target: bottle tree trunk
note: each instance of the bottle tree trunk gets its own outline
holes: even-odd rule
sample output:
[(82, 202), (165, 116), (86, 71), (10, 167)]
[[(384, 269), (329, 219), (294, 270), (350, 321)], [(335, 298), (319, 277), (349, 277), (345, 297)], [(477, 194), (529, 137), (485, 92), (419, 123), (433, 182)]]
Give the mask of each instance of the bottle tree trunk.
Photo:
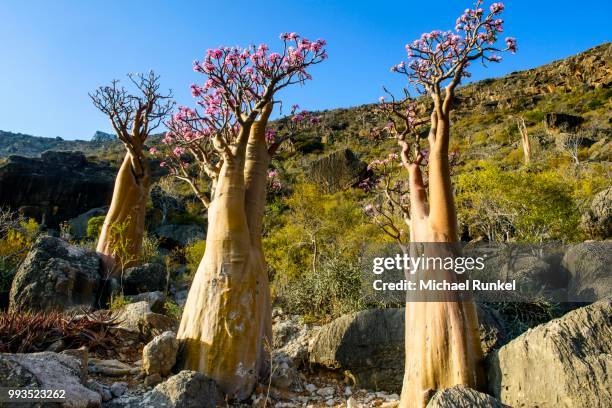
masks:
[(268, 368), (268, 354), (266, 350), (271, 338), (271, 310), (267, 272), (261, 244), (261, 235), (269, 158), (265, 142), (265, 124), (264, 120), (254, 123), (251, 129), (242, 129), (250, 134), (242, 151), (239, 145), (234, 155), (223, 163), (208, 212), (209, 227), (207, 233), (205, 253), (197, 271), (188, 296), (177, 337), (183, 344), (184, 368), (200, 371), (216, 381), (231, 399), (243, 400), (250, 396), (259, 378)]
[[(96, 251), (101, 255), (104, 269), (107, 276), (116, 276), (120, 274), (122, 268), (131, 266), (136, 263), (141, 249), (144, 232), (146, 207), (151, 183), (149, 165), (144, 157), (136, 158), (132, 152), (127, 152), (116, 178), (111, 204), (101, 229)], [(115, 226), (125, 225), (126, 229), (122, 237), (117, 237)], [(118, 250), (118, 238), (126, 245), (122, 250)], [(124, 255), (124, 259), (118, 259)]]
[[(445, 292), (433, 301), (407, 301), (406, 308), (405, 354), (405, 371), (400, 406), (404, 408), (425, 407), (433, 391), (461, 384), (481, 389), (483, 381), (482, 357), (475, 304), (471, 301), (459, 301), (454, 293)], [(417, 243), (442, 243), (423, 246), (427, 257), (448, 256), (448, 250), (453, 250), (453, 243), (457, 242), (457, 222), (449, 169), (448, 152), (449, 120), (436, 118), (432, 123), (430, 142), (431, 149), (428, 166), (429, 174), (429, 195), (428, 200), (421, 170), (416, 163), (409, 166), (409, 177), (411, 204), (410, 219), (411, 245)], [(436, 271), (423, 271), (419, 279), (458, 281), (454, 271)]]
[(265, 136), (267, 122), (272, 109), (272, 104), (267, 104), (258, 121), (254, 123), (251, 129), (246, 152), (245, 175), (245, 205), (251, 243), (251, 260), (253, 271), (256, 277), (257, 284), (256, 295), (260, 319), (260, 330), (257, 339), (257, 365), (260, 378), (265, 378), (268, 374), (271, 348), (272, 344), (272, 316), (268, 274), (262, 245), (263, 223), (265, 209), (267, 189), (267, 174), (271, 159), (266, 143)]

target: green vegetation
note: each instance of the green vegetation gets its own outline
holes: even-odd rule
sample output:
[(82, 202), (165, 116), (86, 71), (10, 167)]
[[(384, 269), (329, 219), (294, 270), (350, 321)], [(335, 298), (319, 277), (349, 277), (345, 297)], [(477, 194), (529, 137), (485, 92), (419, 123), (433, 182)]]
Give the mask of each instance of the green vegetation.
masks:
[(91, 239), (97, 239), (100, 233), (103, 224), (106, 217), (104, 214), (100, 216), (96, 216), (92, 217), (88, 220), (87, 227), (87, 237)]
[(368, 221), (362, 210), (361, 200), (365, 199), (365, 194), (358, 190), (350, 190), (329, 194), (322, 194), (315, 185), (307, 183), (296, 183), (292, 194), (282, 201), (282, 205), (277, 201), (272, 202), (269, 212), (280, 213), (277, 225), (269, 231), (264, 240), (264, 250), (273, 278), (273, 291), (278, 301), (289, 310), (319, 319), (338, 316), (345, 313), (363, 308), (367, 305), (361, 298), (361, 270), (359, 262), (365, 245), (372, 242), (381, 242), (386, 239), (379, 230)]
[(19, 265), (26, 256), (28, 251), (39, 232), (39, 226), (34, 219), (24, 219), (11, 212), (4, 211), (0, 211), (0, 292), (8, 292), (13, 278)]

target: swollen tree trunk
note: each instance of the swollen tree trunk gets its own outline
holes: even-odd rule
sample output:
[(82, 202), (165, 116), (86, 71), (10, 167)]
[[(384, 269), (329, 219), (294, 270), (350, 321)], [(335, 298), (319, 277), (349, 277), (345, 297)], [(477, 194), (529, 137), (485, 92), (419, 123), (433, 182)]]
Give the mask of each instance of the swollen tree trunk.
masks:
[(256, 339), (258, 352), (257, 363), (257, 369), (261, 378), (267, 376), (269, 368), (270, 352), (272, 345), (272, 316), (268, 274), (262, 245), (263, 223), (265, 208), (267, 188), (267, 173), (271, 158), (267, 148), (265, 137), (267, 122), (272, 110), (272, 104), (267, 104), (258, 121), (253, 124), (248, 140), (244, 175), (245, 181), (245, 206), (251, 242), (251, 263), (257, 282), (256, 296), (257, 300), (258, 314), (261, 318), (259, 334)]
[[(100, 232), (96, 250), (102, 257), (104, 270), (107, 275), (117, 275), (121, 273), (121, 267), (130, 267), (137, 261), (137, 257), (140, 252), (144, 233), (146, 205), (148, 198), (151, 183), (149, 165), (145, 158), (135, 158), (132, 153), (128, 151), (116, 177), (111, 204)], [(117, 252), (118, 245), (117, 238), (127, 245), (123, 254)], [(116, 228), (119, 224), (127, 227), (121, 237), (117, 237)], [(126, 255), (130, 258), (122, 261), (120, 257)]]
[[(444, 293), (433, 301), (407, 301), (406, 308), (405, 353), (405, 371), (400, 406), (404, 408), (425, 407), (432, 390), (445, 388), (460, 384), (478, 388), (483, 385), (482, 357), (475, 304), (471, 301), (459, 301), (454, 293)], [(449, 169), (448, 152), (449, 121), (444, 119), (432, 122), (432, 134), (430, 142), (434, 141), (429, 158), (429, 206), (420, 168), (416, 163), (409, 166), (409, 177), (411, 204), (410, 225), (411, 243), (442, 243), (438, 245), (425, 245), (425, 257), (449, 256), (441, 253), (453, 246), (442, 245), (457, 243), (457, 223)], [(445, 279), (450, 282), (457, 281), (455, 271), (425, 271), (419, 279)]]
[(242, 400), (250, 396), (260, 376), (267, 371), (268, 354), (266, 350), (271, 340), (271, 308), (267, 273), (262, 249), (261, 238), (269, 158), (265, 142), (265, 122), (266, 117), (249, 129), (245, 127), (242, 132), (249, 132), (247, 143), (237, 149), (233, 156), (225, 160), (219, 174), (214, 196), (208, 210), (209, 228), (207, 234), (205, 253), (197, 271), (188, 296), (177, 337), (184, 345), (184, 367), (202, 372), (216, 381), (230, 398)]

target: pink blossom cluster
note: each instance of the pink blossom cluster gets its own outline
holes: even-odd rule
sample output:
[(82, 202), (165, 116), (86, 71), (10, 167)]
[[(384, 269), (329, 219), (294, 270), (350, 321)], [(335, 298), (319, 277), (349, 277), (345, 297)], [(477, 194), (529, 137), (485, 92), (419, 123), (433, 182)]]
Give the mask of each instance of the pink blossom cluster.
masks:
[[(196, 100), (196, 108), (180, 107), (166, 124), (168, 131), (162, 141), (167, 147), (164, 151), (166, 158), (165, 165), (173, 168), (178, 172), (186, 169), (181, 166), (189, 166), (182, 160), (182, 156), (189, 155), (193, 158), (188, 162), (197, 166), (199, 162), (206, 161), (210, 164), (218, 162), (219, 146), (228, 146), (236, 141), (241, 128), (255, 120), (265, 104), (272, 101), (275, 93), (282, 88), (311, 79), (308, 68), (321, 62), (327, 58), (324, 39), (312, 41), (295, 33), (284, 33), (280, 37), (283, 45), (279, 52), (272, 52), (266, 44), (244, 48), (236, 47), (221, 47), (207, 50), (202, 61), (194, 61), (193, 70), (206, 76), (202, 83), (190, 85), (191, 94)], [(266, 137), (270, 143), (277, 135), (267, 131)], [(307, 114), (300, 114), (306, 119)]]
[(274, 169), (270, 169), (272, 170), (269, 170), (267, 175), (269, 188), (273, 191), (277, 191), (281, 190), (282, 186), (281, 182), (280, 181), (279, 174), (278, 170)]
[(370, 170), (385, 169), (390, 165), (395, 164), (393, 163), (399, 164), (398, 160), (399, 158), (398, 154), (392, 153), (391, 153), (384, 159), (376, 159), (369, 163), (367, 169)]
[(401, 73), (407, 76), (411, 82), (426, 89), (430, 89), (435, 83), (439, 84), (448, 79), (455, 77), (470, 76), (468, 70), (471, 61), (479, 60), (483, 63), (501, 61), (501, 57), (497, 53), (505, 51), (516, 52), (517, 48), (516, 38), (509, 37), (505, 39), (506, 48), (502, 48), (497, 45), (499, 34), (503, 32), (503, 20), (499, 17), (505, 8), (502, 2), (492, 3), (487, 13), (483, 7), (483, 0), (477, 0), (474, 8), (466, 9), (456, 22), (455, 31), (443, 31), (435, 30), (424, 34), (418, 39), (406, 45), (408, 60), (392, 67), (391, 71)]

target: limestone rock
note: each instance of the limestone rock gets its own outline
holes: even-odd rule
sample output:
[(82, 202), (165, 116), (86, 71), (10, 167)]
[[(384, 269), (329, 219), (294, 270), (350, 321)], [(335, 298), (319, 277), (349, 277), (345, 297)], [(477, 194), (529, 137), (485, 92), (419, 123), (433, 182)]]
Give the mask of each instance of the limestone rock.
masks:
[(22, 388), (29, 387), (44, 389), (65, 390), (65, 401), (61, 406), (66, 407), (82, 408), (99, 407), (101, 403), (100, 395), (86, 387), (83, 383), (80, 376), (81, 369), (80, 362), (72, 356), (50, 352), (40, 352), (42, 353), (19, 354), (0, 353), (0, 387)]
[(170, 331), (167, 331), (156, 337), (143, 348), (143, 370), (148, 375), (158, 373), (162, 376), (167, 376), (176, 362), (177, 353), (179, 347), (179, 343), (174, 332)]
[(72, 245), (61, 239), (47, 236), (43, 236), (37, 240), (19, 268), (13, 281), (10, 294), (10, 310), (39, 311), (63, 310), (78, 307), (93, 308), (97, 300), (96, 294), (100, 285), (100, 260), (94, 252)]
[[(343, 316), (322, 327), (309, 345), (309, 362), (333, 369), (341, 369), (354, 381), (356, 386), (377, 390), (381, 389), (396, 392), (401, 391), (404, 370), (405, 348), (404, 330), (405, 324), (405, 308), (396, 309), (377, 309), (367, 310)], [(479, 311), (481, 318), (480, 327), (483, 350), (489, 351), (498, 346), (505, 340), (505, 330), (501, 319), (498, 314), (488, 308)]]
[(490, 393), (504, 403), (516, 408), (521, 407), (607, 407), (612, 406), (612, 384), (609, 374), (612, 370), (612, 305), (608, 299), (570, 312), (564, 316), (530, 330), (494, 352), (487, 359), (487, 373)]
[(167, 281), (167, 276), (166, 271), (163, 265), (156, 263), (147, 263), (142, 265), (128, 268), (124, 271), (123, 280), (124, 295), (134, 295), (147, 292), (163, 291), (166, 289)]
[(499, 400), (489, 395), (477, 391), (465, 386), (458, 385), (453, 387), (437, 391), (427, 405), (427, 408), (471, 408), (475, 407), (482, 408), (511, 408), (506, 405), (502, 404)]
[(166, 331), (176, 331), (178, 327), (178, 321), (168, 316), (152, 312), (148, 301), (139, 301), (139, 302), (128, 304), (118, 311), (117, 316), (118, 325), (117, 329), (140, 335), (143, 339), (148, 340)]
[(215, 382), (201, 373), (193, 371), (184, 370), (158, 385), (153, 390), (146, 393), (143, 398), (142, 403), (142, 407), (171, 408), (190, 408), (194, 407), (207, 408), (213, 408), (218, 406), (223, 400), (222, 393)]

